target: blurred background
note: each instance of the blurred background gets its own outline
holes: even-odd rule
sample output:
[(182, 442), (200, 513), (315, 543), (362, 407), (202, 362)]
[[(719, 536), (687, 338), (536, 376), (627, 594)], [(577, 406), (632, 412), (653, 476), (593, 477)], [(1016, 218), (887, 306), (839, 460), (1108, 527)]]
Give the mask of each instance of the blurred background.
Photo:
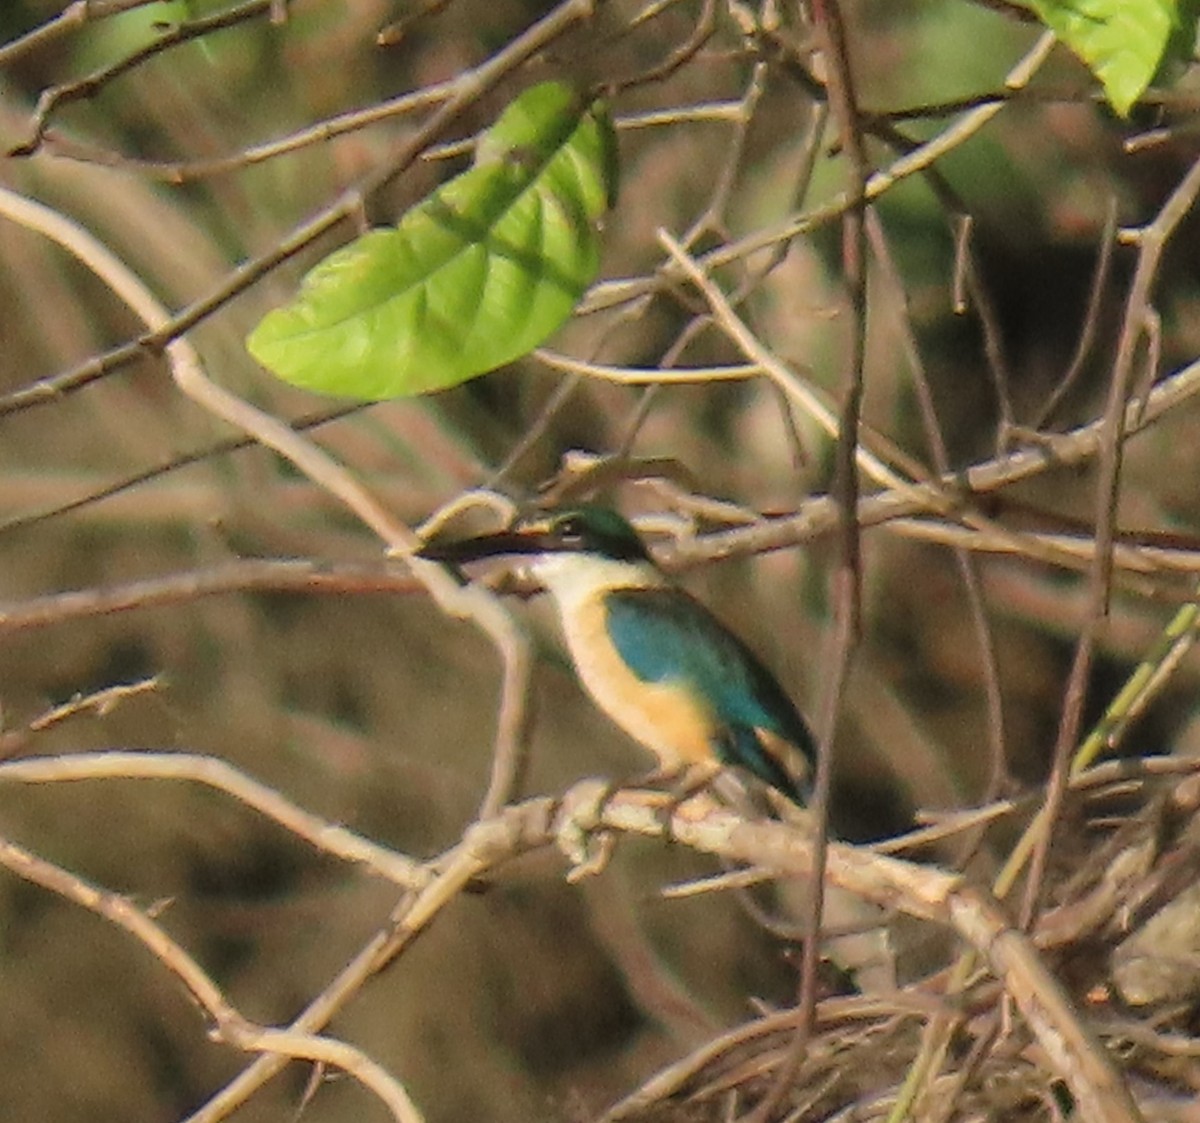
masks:
[[(86, 269), (37, 233), (0, 221), (0, 698), (9, 757), (128, 747), (213, 754), (314, 812), (421, 859), (450, 847), (473, 816), (487, 781), (499, 686), (499, 660), (480, 633), (440, 615), (347, 512), (270, 451), (222, 445), (236, 435), (177, 392), (162, 361), (146, 356), (31, 404), (26, 387), (73, 372), (141, 334), (142, 326)], [(392, 154), (430, 112), (424, 104), (259, 160), (255, 148), (453, 78), (507, 45), (552, 6), (516, 0), (108, 3), (59, 26), (60, 3), (13, 0), (0, 7), (0, 146), (34, 151), (0, 161), (0, 185), (56, 208), (102, 239), (175, 310), (201, 298)], [(886, 192), (877, 209), (900, 285), (871, 268), (865, 420), (921, 464), (934, 465), (904, 340), (913, 331), (953, 468), (989, 459), (1017, 425), (1063, 431), (1101, 413), (1133, 255), (1118, 248), (1094, 304), (1094, 345), (1050, 418), (1043, 415), (1077, 352), (1107, 224), (1148, 221), (1195, 158), (1191, 75), (1125, 122), (1101, 104), (1084, 69), (1059, 48), (1023, 96), (939, 163), (940, 184), (913, 178)], [(465, 897), (331, 1025), (401, 1078), (429, 1120), (586, 1119), (719, 1029), (795, 997), (796, 946), (763, 929), (730, 893), (665, 902), (659, 887), (713, 870), (678, 847), (625, 841), (604, 876), (570, 888), (551, 853), (517, 862), (485, 894)], [(864, 635), (844, 698), (834, 817), (846, 836), (876, 839), (906, 826), (917, 808), (951, 808), (1044, 779), (1086, 598), (1083, 575), (1019, 556), (977, 560), (1003, 706), (1005, 761), (990, 750), (985, 660), (953, 552), (882, 528), (864, 535)], [(622, 194), (606, 225), (603, 281), (650, 276), (663, 259), (655, 229), (684, 233), (708, 212), (696, 252), (775, 227), (847, 187), (833, 129), (815, 137), (805, 27), (748, 40), (724, 4), (613, 2), (554, 41), (468, 110), (445, 142), (485, 128), (518, 90), (551, 76), (615, 85)], [(677, 483), (753, 513), (786, 514), (830, 486), (831, 444), (762, 379), (654, 390), (583, 379), (558, 403), (567, 376), (531, 359), (428, 399), (377, 404), (312, 431), (400, 518), (414, 524), (466, 488), (486, 483), (526, 500), (572, 450), (672, 461), (671, 471), (616, 488), (608, 496), (635, 517), (677, 507)], [(42, 786), (0, 784), (0, 830), (26, 848), (150, 907), (250, 1019), (284, 1025), (386, 920), (397, 890), (314, 851), (230, 799), (191, 784), (116, 780)], [(245, 1065), (239, 1053), (206, 1040), (202, 1019), (159, 963), (103, 921), (6, 874), (0, 877), (0, 1115), (6, 1119), (167, 1121), (186, 1118)], [(863, 107), (878, 113), (927, 108), (889, 122), (901, 137), (868, 145), (880, 168), (991, 91), (1037, 38), (1037, 26), (964, 0), (848, 4), (850, 47)], [(821, 704), (837, 542), (827, 534), (794, 549), (688, 568), (681, 579), (751, 643), (811, 716)], [(841, 386), (848, 328), (836, 221), (792, 242), (775, 263), (765, 248), (716, 274), (727, 290), (747, 283), (743, 313), (773, 352), (830, 395)], [(646, 761), (579, 693), (543, 604), (516, 607), (536, 635), (535, 726), (526, 794), (558, 792), (580, 776), (634, 777)], [(312, 417), (333, 404), (280, 384), (248, 358), (242, 340), (265, 311), (291, 296), (305, 269), (356, 232), (345, 222), (190, 331), (211, 378), (281, 418)], [(1129, 446), (1119, 518), (1125, 529), (1195, 534), (1200, 418), (1186, 405)], [(616, 365), (655, 367), (700, 311), (695, 297), (662, 295), (577, 318), (550, 342), (556, 352)], [(1188, 586), (1178, 580), (1120, 582), (1088, 697), (1094, 719), (1159, 632)], [(1194, 357), (1200, 338), (1196, 221), (1184, 220), (1156, 283), (1161, 375)], [(1000, 522), (1064, 529), (1091, 520), (1096, 476), (1091, 468), (1048, 471), (994, 501)], [(1126, 744), (1137, 753), (1188, 746), (1198, 664), (1189, 660)], [(454, 157), (420, 160), (365, 204), (362, 224), (386, 223), (466, 164)], [(228, 574), (245, 559), (310, 559), (348, 577), (321, 589), (263, 575), (201, 597), (193, 574)], [(315, 1122), (386, 1119), (384, 1109), (349, 1079), (333, 1079), (302, 1109)], [(238, 1112), (237, 1120), (293, 1119), (310, 1073), (295, 1064)], [(970, 216), (977, 290), (956, 314), (956, 207)], [(39, 719), (73, 698), (156, 679), (103, 714), (88, 706), (41, 729)], [(118, 613), (38, 598), (130, 587), (134, 607)], [(716, 331), (688, 344), (684, 366), (742, 361)], [(173, 594), (143, 605), (136, 583), (174, 577)], [(65, 91), (37, 135), (35, 108), (49, 90)], [(1129, 153), (1125, 141), (1163, 127), (1164, 140)], [(184, 41), (120, 64), (182, 28)], [(721, 529), (711, 510), (694, 529)]]

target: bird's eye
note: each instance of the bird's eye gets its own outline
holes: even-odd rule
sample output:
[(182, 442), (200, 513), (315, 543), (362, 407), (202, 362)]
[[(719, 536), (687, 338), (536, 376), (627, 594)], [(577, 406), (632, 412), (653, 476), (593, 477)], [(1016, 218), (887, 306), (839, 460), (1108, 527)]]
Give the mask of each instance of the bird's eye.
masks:
[(579, 541), (584, 537), (585, 529), (583, 520), (576, 516), (567, 516), (559, 521), (556, 526), (557, 535), (563, 540), (570, 542)]

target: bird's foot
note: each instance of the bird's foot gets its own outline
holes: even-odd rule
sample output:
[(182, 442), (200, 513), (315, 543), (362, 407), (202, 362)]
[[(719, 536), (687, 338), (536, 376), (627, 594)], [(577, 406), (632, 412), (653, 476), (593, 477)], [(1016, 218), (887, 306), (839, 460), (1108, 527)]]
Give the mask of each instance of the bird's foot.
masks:
[(645, 785), (664, 788), (665, 801), (656, 814), (666, 838), (672, 839), (672, 823), (676, 815), (684, 805), (696, 801), (697, 810), (705, 812), (710, 809), (714, 801), (708, 793), (713, 782), (723, 769), (717, 762), (696, 764), (685, 764), (672, 768), (659, 767), (641, 782)]
[(563, 798), (556, 813), (555, 839), (558, 846), (571, 863), (567, 878), (568, 882), (575, 883), (604, 869), (610, 859), (615, 843), (615, 836), (609, 831), (600, 828), (605, 807), (617, 789), (613, 782), (598, 779), (583, 781), (575, 785)]

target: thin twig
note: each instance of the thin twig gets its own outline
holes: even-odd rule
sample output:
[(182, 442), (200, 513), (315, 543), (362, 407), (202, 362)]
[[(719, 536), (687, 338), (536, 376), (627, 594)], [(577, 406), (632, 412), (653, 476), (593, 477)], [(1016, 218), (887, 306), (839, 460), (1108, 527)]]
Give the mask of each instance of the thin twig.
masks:
[[(0, 521), (0, 534), (27, 528), (71, 512), (80, 510), (170, 474), (182, 468), (253, 446), (257, 443), (252, 437), (242, 436), (212, 442), (194, 451), (180, 454), (153, 466), (81, 495), (69, 501)], [(368, 408), (368, 403), (354, 403), (320, 411), (287, 422), (296, 432), (303, 432), (352, 415)]]
[(233, 561), (207, 569), (182, 572), (105, 588), (90, 588), (27, 599), (13, 604), (0, 604), (0, 635), (18, 633), (121, 612), (193, 601), (200, 598), (234, 592), (299, 592), (336, 595), (370, 593), (413, 593), (422, 587), (409, 573), (386, 561), (372, 563), (328, 562), (306, 559), (250, 559)]
[(419, 863), (307, 811), (286, 799), (277, 789), (253, 779), (219, 758), (191, 753), (141, 751), (128, 752), (110, 751), (0, 762), (0, 784), (57, 784), (109, 779), (159, 779), (194, 782), (223, 792), (289, 831), (318, 850), (345, 861), (361, 864), (380, 876), (408, 890), (422, 887), (430, 880), (427, 870)]
[[(857, 517), (864, 527), (940, 509), (946, 494), (960, 493), (968, 496), (993, 492), (1050, 470), (1070, 468), (1093, 459), (1100, 451), (1103, 421), (1095, 420), (1063, 434), (1046, 434), (1038, 443), (977, 464), (934, 482), (909, 484), (863, 497)], [(799, 514), (723, 531), (679, 544), (671, 553), (682, 562), (697, 564), (742, 553), (786, 548), (828, 532), (836, 525), (837, 510), (828, 498), (819, 498), (806, 503)], [(1153, 389), (1143, 405), (1131, 402), (1126, 411), (1126, 436), (1141, 432), (1200, 393), (1200, 361), (1195, 361), (1164, 378)]]
[(123, 169), (176, 185), (224, 174), (261, 163), (315, 144), (325, 143), (377, 123), (443, 102), (454, 92), (455, 80), (426, 85), (414, 92), (388, 99), (365, 109), (340, 114), (273, 140), (244, 148), (228, 155), (193, 161), (161, 161), (135, 158), (89, 146), (50, 131), (43, 137), (42, 146), (58, 157)]
[[(839, 431), (839, 420), (834, 410), (787, 366), (771, 353), (749, 330), (733, 309), (725, 295), (711, 279), (702, 265), (703, 259), (693, 259), (667, 231), (659, 230), (658, 238), (685, 276), (699, 289), (709, 304), (717, 322), (746, 355), (802, 410), (835, 439)], [(855, 460), (860, 470), (882, 485), (898, 490), (913, 487), (873, 453), (856, 445)]]
[(1089, 607), (1068, 680), (1044, 809), (1037, 819), (1037, 833), (1021, 915), (1026, 927), (1035, 914), (1050, 843), (1076, 750), (1087, 686), (1101, 623), (1108, 613), (1120, 480), (1131, 404), (1136, 418), (1140, 405), (1129, 401), (1136, 353), (1151, 307), (1151, 296), (1164, 249), (1200, 194), (1200, 160), (1196, 160), (1151, 223), (1128, 235), (1138, 246), (1138, 258), (1122, 322), (1104, 416), (1100, 424), (1101, 445), (1096, 497), (1095, 560), (1089, 584)]
[[(813, 231), (838, 220), (856, 200), (850, 193), (841, 193), (827, 203), (728, 243), (697, 258), (697, 263), (702, 270), (709, 272)], [(1001, 104), (989, 104), (972, 111), (946, 130), (871, 176), (866, 184), (863, 201), (870, 204), (901, 181), (930, 167), (945, 155), (959, 147), (995, 118), (1002, 108)], [(667, 267), (649, 278), (630, 278), (601, 282), (591, 288), (579, 307), (578, 314), (590, 314), (664, 289), (677, 281), (682, 271)], [(1006, 85), (1015, 90), (1025, 87), (1058, 42), (1048, 31), (1014, 67), (1006, 79)]]
[(1113, 254), (1116, 242), (1117, 202), (1115, 193), (1109, 200), (1082, 326), (1078, 338), (1075, 352), (1066, 371), (1033, 423), (1033, 428), (1041, 429), (1053, 418), (1059, 407), (1084, 370), (1094, 345), (1100, 321), (1100, 314), (1104, 293), (1110, 278)]
[(0, 68), (10, 66), (23, 55), (45, 48), (58, 39), (89, 23), (156, 2), (158, 0), (73, 0), (58, 15), (26, 34), (0, 47)]
[[(988, 715), (988, 741), (991, 769), (983, 799), (986, 803), (999, 794), (1008, 775), (1002, 695), (994, 641), (984, 602), (978, 569), (965, 548), (957, 548), (954, 552), (979, 649)], [(901, 312), (899, 319), (901, 342), (921, 412), (923, 429), (935, 470), (943, 478), (949, 473), (951, 466), (931, 387), (920, 353), (909, 313), (907, 294), (889, 247), (885, 231), (877, 212), (873, 210), (867, 214), (867, 232), (884, 281), (892, 290)]]
[(858, 117), (858, 103), (848, 42), (839, 0), (809, 0), (816, 40), (824, 63), (829, 104), (849, 167), (851, 203), (842, 218), (842, 272), (849, 307), (848, 344), (845, 367), (841, 379), (841, 403), (834, 449), (834, 473), (830, 492), (839, 512), (839, 561), (833, 580), (834, 617), (827, 643), (813, 806), (815, 845), (812, 874), (803, 918), (805, 931), (799, 984), (797, 1029), (768, 1091), (751, 1116), (753, 1123), (766, 1123), (797, 1075), (815, 1026), (821, 925), (825, 900), (825, 865), (828, 843), (828, 816), (838, 721), (843, 705), (843, 690), (862, 631), (862, 581), (861, 530), (857, 518), (860, 491), (857, 465), (863, 396), (867, 314), (866, 242), (864, 225), (865, 191), (870, 172)]
[(30, 156), (39, 149), (51, 115), (60, 106), (91, 98), (114, 79), (132, 70), (149, 59), (174, 47), (261, 15), (269, 14), (271, 0), (248, 0), (244, 4), (206, 16), (181, 22), (163, 32), (152, 42), (78, 80), (49, 88), (40, 95), (28, 139), (9, 150), (9, 156)]

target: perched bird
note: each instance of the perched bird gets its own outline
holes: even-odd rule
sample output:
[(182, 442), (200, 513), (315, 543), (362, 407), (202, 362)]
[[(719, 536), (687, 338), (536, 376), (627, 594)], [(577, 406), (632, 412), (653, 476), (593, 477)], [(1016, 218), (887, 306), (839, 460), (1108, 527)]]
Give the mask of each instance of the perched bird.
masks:
[[(725, 768), (753, 775), (800, 808), (806, 804), (815, 767), (815, 744), (806, 723), (779, 684), (749, 648), (698, 601), (672, 583), (654, 563), (641, 539), (625, 518), (602, 506), (584, 506), (530, 517), (508, 530), (458, 541), (427, 543), (418, 553), (427, 558), (456, 564), (503, 556), (520, 558), (556, 601), (567, 645), (582, 682), (597, 703), (626, 733), (654, 753), (664, 774), (682, 774), (688, 788), (693, 778), (711, 781)], [(823, 922), (843, 932), (822, 941), (825, 951), (869, 993), (895, 988), (895, 957), (878, 908), (833, 885), (825, 890)], [(806, 886), (781, 882), (782, 901), (799, 917)], [(740, 805), (747, 794), (741, 785), (733, 785), (732, 798)]]
[(527, 519), (508, 530), (464, 540), (428, 543), (418, 553), (428, 559), (459, 563), (503, 555), (527, 558), (526, 566), (556, 600), (567, 645), (582, 682), (597, 703), (625, 732), (657, 756), (662, 773), (711, 779), (723, 766), (747, 771), (801, 807), (807, 800), (815, 759), (814, 740), (805, 722), (779, 684), (749, 648), (698, 601), (671, 582), (654, 563), (638, 534), (624, 518), (604, 506), (583, 506)]

